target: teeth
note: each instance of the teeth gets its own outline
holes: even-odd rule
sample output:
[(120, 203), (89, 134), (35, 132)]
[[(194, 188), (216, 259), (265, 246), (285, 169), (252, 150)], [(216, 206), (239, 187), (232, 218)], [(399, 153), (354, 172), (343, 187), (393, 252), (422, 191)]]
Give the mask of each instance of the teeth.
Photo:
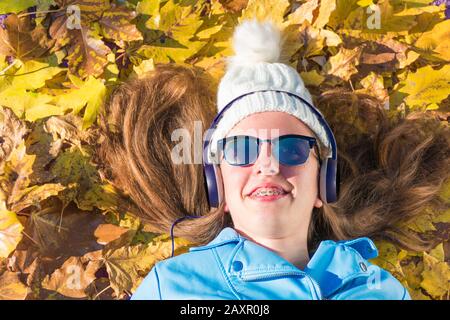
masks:
[(280, 195), (284, 193), (284, 191), (277, 189), (270, 188), (272, 189), (267, 188), (265, 189), (259, 189), (257, 192), (253, 193), (253, 196), (267, 196), (276, 195)]

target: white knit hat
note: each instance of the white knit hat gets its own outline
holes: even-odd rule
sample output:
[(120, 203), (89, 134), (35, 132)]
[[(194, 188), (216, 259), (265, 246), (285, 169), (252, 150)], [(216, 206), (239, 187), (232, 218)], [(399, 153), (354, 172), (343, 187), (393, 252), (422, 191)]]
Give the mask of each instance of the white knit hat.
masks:
[(331, 153), (331, 146), (324, 128), (310, 108), (298, 98), (287, 93), (291, 93), (301, 97), (312, 105), (312, 99), (297, 71), (293, 68), (285, 64), (279, 62), (281, 46), (281, 36), (280, 31), (271, 21), (259, 22), (255, 20), (246, 20), (236, 27), (233, 37), (233, 47), (236, 54), (228, 58), (226, 72), (219, 84), (217, 102), (219, 112), (232, 101), (240, 96), (245, 95), (237, 100), (225, 111), (216, 128), (211, 138), (210, 149), (208, 153), (209, 161), (214, 161), (210, 153), (216, 154), (217, 141), (225, 137), (228, 133), (239, 121), (252, 114), (261, 112), (274, 111), (286, 112), (296, 117), (305, 123), (316, 135), (326, 150), (322, 150), (320, 144), (318, 144), (321, 157), (329, 157)]

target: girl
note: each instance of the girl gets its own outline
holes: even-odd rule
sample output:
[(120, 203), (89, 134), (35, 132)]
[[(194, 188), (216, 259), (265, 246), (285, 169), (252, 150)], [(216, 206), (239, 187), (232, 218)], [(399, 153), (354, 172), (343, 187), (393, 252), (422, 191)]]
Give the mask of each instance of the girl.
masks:
[[(355, 111), (369, 124), (363, 133), (354, 131), (362, 128), (359, 124), (344, 130), (328, 124), (320, 111), (314, 107), (311, 97), (296, 70), (280, 62), (281, 34), (271, 22), (244, 21), (235, 31), (233, 38), (234, 56), (229, 58), (226, 72), (219, 85), (217, 104), (219, 112), (207, 133), (203, 147), (203, 167), (193, 163), (176, 164), (172, 159), (174, 145), (170, 135), (177, 129), (184, 128), (194, 136), (195, 120), (209, 126), (213, 101), (207, 79), (193, 70), (181, 66), (161, 65), (146, 79), (129, 82), (113, 93), (105, 108), (110, 117), (102, 116), (102, 127), (105, 137), (99, 153), (110, 169), (110, 178), (130, 196), (136, 205), (135, 212), (158, 232), (173, 232), (199, 245), (190, 248), (189, 252), (156, 263), (131, 299), (410, 299), (409, 293), (392, 275), (367, 261), (377, 256), (377, 248), (369, 237), (386, 238), (410, 249), (423, 248), (428, 244), (395, 228), (399, 222), (417, 216), (426, 204), (437, 203), (439, 189), (448, 176), (450, 141), (447, 128), (436, 126), (440, 122), (431, 118), (415, 119), (416, 113), (408, 119), (390, 120), (375, 100), (367, 96), (335, 92), (323, 94), (318, 103), (324, 107), (339, 103), (339, 113)], [(427, 124), (433, 123), (431, 134), (425, 130)], [(335, 138), (332, 127), (338, 131)]]

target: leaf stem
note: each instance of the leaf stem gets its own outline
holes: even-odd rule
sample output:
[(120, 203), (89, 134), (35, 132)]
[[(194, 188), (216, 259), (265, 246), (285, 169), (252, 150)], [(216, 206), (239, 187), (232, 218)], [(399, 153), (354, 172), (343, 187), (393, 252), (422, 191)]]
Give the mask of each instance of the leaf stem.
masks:
[(18, 15), (18, 19), (19, 18), (30, 15), (35, 14), (50, 13), (59, 12), (65, 9), (63, 8), (65, 7), (61, 8), (60, 8), (56, 10), (51, 10), (39, 11), (29, 12)]
[(93, 300), (96, 300), (99, 295), (100, 295), (108, 289), (112, 288), (111, 287), (111, 285), (108, 286), (102, 290), (94, 296)]
[(349, 81), (350, 85), (353, 92), (355, 91), (352, 83), (350, 79)]
[(0, 71), (0, 76), (4, 75), (4, 73), (16, 64), (17, 60), (18, 59), (14, 59), (14, 61), (9, 65), (7, 67)]
[[(21, 76), (37, 72), (47, 68), (53, 67), (49, 65), (50, 66), (41, 67), (43, 68), (37, 69), (32, 71), (19, 74), (14, 74), (8, 75), (8, 76), (13, 77)], [(2, 72), (0, 72), (0, 76), (5, 76), (7, 75), (2, 74)], [(66, 68), (60, 68), (64, 70)]]
[(23, 234), (34, 243), (39, 247), (40, 247), (40, 244), (29, 235), (24, 231), (22, 231)]

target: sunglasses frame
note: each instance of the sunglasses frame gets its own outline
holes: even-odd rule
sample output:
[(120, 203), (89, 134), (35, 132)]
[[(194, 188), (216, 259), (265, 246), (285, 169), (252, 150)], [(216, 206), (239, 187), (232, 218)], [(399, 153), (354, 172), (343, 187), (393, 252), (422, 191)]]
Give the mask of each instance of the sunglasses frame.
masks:
[[(225, 159), (230, 166), (235, 166), (240, 167), (252, 165), (256, 162), (260, 154), (260, 146), (262, 142), (267, 142), (271, 144), (271, 152), (275, 151), (272, 149), (275, 142), (282, 139), (291, 138), (299, 138), (308, 142), (310, 147), (308, 155), (304, 163), (296, 165), (290, 165), (282, 163), (276, 156), (278, 162), (283, 165), (290, 166), (296, 166), (303, 165), (308, 159), (311, 153), (311, 149), (315, 147), (317, 148), (317, 140), (313, 137), (295, 134), (286, 134), (288, 135), (283, 135), (270, 139), (260, 139), (260, 138), (248, 135), (239, 135), (231, 136), (223, 138), (218, 141), (218, 147), (217, 149), (220, 153), (220, 160), (225, 158), (225, 154), (223, 151), (226, 145), (229, 141), (234, 140), (238, 137), (246, 137), (251, 138), (256, 140), (257, 144), (257, 155), (255, 161), (248, 164), (233, 164), (229, 162)], [(318, 150), (316, 149), (317, 154), (317, 158), (321, 165), (321, 161), (320, 159)]]

